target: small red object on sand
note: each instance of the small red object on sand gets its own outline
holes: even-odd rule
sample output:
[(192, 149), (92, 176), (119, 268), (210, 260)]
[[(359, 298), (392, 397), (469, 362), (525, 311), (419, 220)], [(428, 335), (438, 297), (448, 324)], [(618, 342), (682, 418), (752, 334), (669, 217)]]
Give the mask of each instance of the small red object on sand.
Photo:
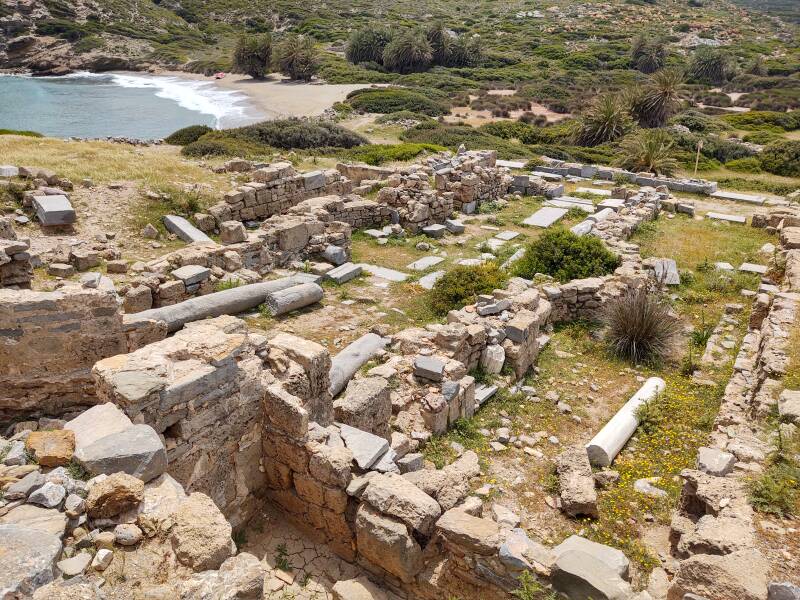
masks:
[(219, 72), (214, 75), (215, 79), (221, 79), (225, 77), (227, 75), (223, 72)]

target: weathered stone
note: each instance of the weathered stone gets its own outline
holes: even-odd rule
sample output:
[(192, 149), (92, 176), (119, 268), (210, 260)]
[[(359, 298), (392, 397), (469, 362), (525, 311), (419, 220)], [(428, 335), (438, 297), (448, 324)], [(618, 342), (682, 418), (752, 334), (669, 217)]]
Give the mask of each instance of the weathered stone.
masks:
[(389, 449), (389, 444), (387, 440), (383, 438), (362, 430), (349, 426), (341, 423), (340, 434), (345, 443), (346, 447), (352, 452), (353, 458), (361, 469), (368, 469), (374, 465)]
[(553, 567), (551, 580), (554, 588), (572, 600), (626, 600), (632, 596), (630, 585), (616, 574), (608, 565), (590, 554), (577, 550), (573, 550), (558, 555)]
[(133, 524), (128, 524), (124, 523), (116, 526), (114, 530), (115, 542), (122, 546), (131, 546), (135, 545), (141, 541), (143, 537), (142, 529)]
[(85, 502), (83, 498), (76, 494), (73, 493), (68, 495), (65, 500), (64, 507), (65, 513), (71, 518), (77, 518), (85, 512)]
[(359, 266), (349, 262), (338, 266), (325, 274), (325, 278), (339, 284), (345, 283), (361, 275), (363, 269)]
[(800, 424), (800, 391), (786, 389), (781, 392), (778, 402), (778, 412), (781, 419), (792, 423), (796, 423)]
[(75, 223), (77, 219), (75, 211), (67, 197), (62, 195), (33, 196), (33, 206), (36, 211), (38, 219), (43, 226), (56, 226), (69, 225)]
[(55, 467), (65, 465), (71, 460), (75, 447), (75, 441), (74, 432), (67, 430), (58, 430), (54, 431), (34, 431), (26, 438), (26, 449), (32, 453), (38, 463), (44, 467)]
[(709, 474), (721, 477), (726, 475), (732, 472), (736, 463), (736, 457), (730, 453), (707, 447), (701, 447), (698, 451), (698, 456), (697, 461), (699, 470)]
[(764, 600), (767, 595), (767, 575), (769, 568), (764, 558), (757, 550), (749, 549), (735, 552), (723, 556), (704, 554), (698, 554), (680, 562), (667, 595), (667, 600), (683, 600), (685, 594), (689, 593), (715, 600)]
[(167, 462), (165, 448), (159, 436), (152, 427), (143, 424), (132, 426), (120, 432), (101, 438), (86, 446), (79, 447), (75, 454), (75, 459), (92, 475), (123, 472), (147, 482), (162, 474), (166, 470)]
[(0, 597), (10, 599), (29, 597), (38, 588), (53, 580), (55, 573), (55, 565), (62, 549), (60, 538), (40, 530), (14, 524), (0, 524), (0, 554), (2, 558), (0, 572)]
[(197, 265), (186, 265), (172, 271), (171, 274), (174, 278), (182, 281), (185, 286), (190, 286), (201, 282), (209, 278), (211, 274), (210, 269)]
[(559, 480), (560, 495), (564, 512), (573, 517), (582, 516), (589, 516), (594, 518), (598, 517), (597, 504), (597, 494), (595, 490), (594, 480), (591, 468), (585, 448), (581, 447), (573, 447), (563, 452), (558, 457), (556, 461)]
[(107, 436), (119, 433), (132, 426), (131, 420), (112, 402), (93, 406), (65, 424), (64, 429), (74, 432), (76, 450), (82, 449)]
[(108, 518), (137, 507), (143, 498), (144, 490), (144, 482), (137, 478), (122, 472), (118, 472), (99, 480), (89, 487), (86, 503), (87, 514), (94, 518)]
[(87, 552), (81, 552), (72, 557), (62, 560), (57, 563), (58, 568), (66, 578), (74, 577), (83, 573), (92, 561), (92, 555)]
[(768, 596), (767, 600), (800, 600), (800, 586), (795, 585), (788, 582), (774, 582), (769, 584), (768, 591)]
[(28, 502), (34, 504), (42, 506), (46, 508), (55, 508), (60, 506), (66, 495), (65, 488), (61, 485), (51, 482), (45, 482), (42, 486), (31, 493), (28, 497)]
[(498, 524), (491, 520), (475, 517), (456, 509), (450, 509), (436, 523), (437, 530), (448, 540), (473, 552), (483, 555), (491, 555), (497, 552), (502, 542)]
[(443, 377), (445, 365), (441, 360), (430, 356), (418, 355), (414, 361), (414, 376), (433, 381), (441, 381)]
[(181, 563), (197, 571), (212, 569), (217, 569), (236, 550), (231, 537), (232, 528), (228, 522), (210, 498), (203, 493), (192, 493), (179, 507), (175, 514), (175, 524), (171, 531), (172, 545), (178, 559)]
[(388, 382), (380, 377), (369, 377), (350, 381), (343, 395), (333, 403), (335, 420), (357, 428), (384, 437), (388, 435), (392, 407)]
[(389, 474), (373, 477), (369, 482), (361, 497), (362, 501), (367, 502), (383, 513), (399, 519), (415, 530), (425, 535), (430, 535), (435, 522), (441, 514), (441, 510), (436, 501), (402, 476)]
[(628, 579), (629, 575), (630, 562), (624, 554), (620, 550), (601, 544), (594, 542), (580, 536), (572, 535), (563, 542), (552, 549), (554, 554), (558, 557), (570, 552), (579, 552), (591, 556), (607, 566), (613, 573), (623, 579)]
[(355, 522), (357, 543), (360, 555), (407, 583), (411, 582), (423, 566), (422, 551), (419, 545), (409, 533), (405, 524), (400, 520), (378, 513), (368, 504), (362, 503), (357, 510)]
[(6, 488), (3, 499), (7, 501), (22, 500), (26, 499), (30, 493), (41, 487), (45, 482), (44, 476), (38, 471), (32, 471)]
[(379, 588), (370, 582), (367, 578), (362, 576), (356, 579), (344, 580), (335, 583), (332, 590), (334, 600), (388, 600), (388, 596)]
[(226, 221), (221, 223), (219, 227), (220, 231), (220, 238), (223, 244), (233, 244), (246, 241), (247, 235), (244, 225), (238, 221)]
[(25, 504), (12, 509), (0, 518), (0, 524), (12, 524), (56, 536), (60, 539), (63, 537), (67, 523), (67, 518), (65, 514), (56, 509), (51, 509), (43, 508), (29, 504)]
[(174, 215), (168, 215), (163, 217), (163, 222), (166, 229), (177, 236), (184, 241), (190, 243), (194, 242), (207, 243), (213, 243), (213, 240), (193, 225), (186, 219), (182, 217)]
[(103, 571), (109, 567), (113, 559), (114, 555), (113, 551), (106, 549), (99, 549), (96, 553), (91, 563), (92, 568), (97, 571)]
[(480, 362), (481, 365), (486, 372), (490, 374), (499, 374), (502, 370), (505, 360), (505, 351), (502, 345), (494, 344), (496, 345), (487, 345), (482, 352)]

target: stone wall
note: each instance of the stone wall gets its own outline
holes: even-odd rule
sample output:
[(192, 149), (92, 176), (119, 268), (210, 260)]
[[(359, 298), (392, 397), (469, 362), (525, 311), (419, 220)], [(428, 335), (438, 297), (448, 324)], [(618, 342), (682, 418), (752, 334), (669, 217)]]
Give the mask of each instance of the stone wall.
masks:
[(423, 171), (406, 174), (393, 174), (387, 180), (387, 185), (378, 192), (377, 201), (388, 206), (397, 213), (399, 224), (412, 233), (418, 233), (423, 228), (429, 225), (442, 223), (452, 214), (454, 207), (452, 193), (439, 194), (430, 186), (428, 175)]
[(150, 308), (175, 304), (197, 295), (203, 295), (214, 291), (216, 286), (225, 282), (253, 283), (261, 280), (262, 276), (277, 268), (290, 268), (303, 269), (305, 260), (317, 260), (332, 247), (336, 249), (335, 253), (344, 263), (349, 255), (351, 230), (347, 223), (332, 220), (329, 214), (324, 221), (317, 215), (305, 212), (305, 206), (299, 206), (289, 211), (290, 214), (273, 216), (264, 221), (256, 231), (247, 231), (239, 222), (224, 222), (221, 239), (224, 243), (195, 243), (163, 256), (147, 264), (142, 272), (122, 291), (125, 297), (125, 311), (129, 313), (139, 312)]
[(373, 166), (360, 163), (338, 163), (335, 168), (346, 178), (353, 182), (354, 185), (359, 186), (366, 180), (377, 181), (384, 180), (398, 171), (398, 169)]
[(310, 172), (301, 174), (296, 172), (291, 163), (281, 162), (253, 171), (253, 181), (225, 194), (223, 200), (210, 208), (208, 212), (213, 219), (201, 219), (197, 226), (207, 232), (216, 229), (225, 221), (256, 221), (284, 213), (291, 207), (308, 198), (333, 194), (348, 194), (352, 189), (351, 182), (334, 169)]
[(465, 214), (470, 214), (474, 212), (485, 202), (495, 201), (506, 195), (513, 181), (506, 168), (496, 168), (496, 151), (475, 151), (460, 154), (443, 166), (438, 164), (435, 173), (435, 188), (442, 195), (452, 194), (453, 208)]
[(12, 226), (12, 219), (8, 217), (0, 217), (0, 288), (14, 287), (19, 288), (30, 288), (30, 283), (33, 276), (29, 250), (30, 244), (28, 239), (18, 238)]
[[(142, 323), (138, 328), (124, 326), (120, 299), (112, 289), (90, 289), (71, 283), (54, 292), (0, 289), (0, 424), (29, 417), (48, 416), (56, 417), (79, 412), (97, 402), (90, 370), (97, 360), (122, 353), (167, 332), (152, 323)], [(148, 325), (153, 327), (156, 335), (136, 336), (134, 329), (142, 333)]]
[(288, 212), (292, 213), (299, 212), (313, 214), (324, 221), (337, 221), (349, 224), (352, 229), (361, 229), (373, 227), (380, 227), (389, 223), (396, 214), (389, 206), (365, 199), (356, 195), (351, 196), (324, 196), (303, 201)]

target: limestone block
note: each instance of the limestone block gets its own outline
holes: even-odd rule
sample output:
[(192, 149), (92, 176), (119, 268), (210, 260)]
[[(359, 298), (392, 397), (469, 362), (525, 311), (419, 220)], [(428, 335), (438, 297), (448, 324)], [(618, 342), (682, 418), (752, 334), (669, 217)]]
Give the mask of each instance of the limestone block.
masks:
[(36, 211), (38, 219), (43, 226), (61, 226), (76, 223), (77, 217), (74, 209), (66, 196), (62, 195), (33, 196), (33, 206)]
[(171, 542), (179, 562), (197, 571), (216, 569), (235, 552), (235, 545), (231, 537), (232, 527), (211, 499), (203, 493), (193, 493), (180, 505), (175, 515), (175, 524), (171, 531)]
[(62, 550), (61, 541), (58, 536), (35, 529), (15, 524), (0, 524), (0, 546), (3, 550), (3, 566), (0, 570), (0, 595), (5, 598), (30, 597), (36, 589), (52, 581), (56, 573), (55, 566)]
[(408, 531), (406, 525), (398, 519), (381, 514), (366, 503), (362, 503), (357, 510), (355, 522), (358, 551), (360, 555), (405, 582), (410, 583), (423, 566), (422, 551), (419, 545)]
[(368, 432), (385, 437), (388, 433), (392, 407), (390, 396), (390, 389), (387, 380), (381, 377), (369, 377), (353, 380), (348, 385), (343, 395), (333, 403), (335, 420)]
[(597, 494), (595, 490), (594, 479), (588, 457), (584, 447), (573, 447), (561, 453), (557, 458), (556, 462), (559, 481), (559, 487), (563, 511), (572, 517), (587, 516), (596, 518), (598, 514), (597, 507)]
[(90, 482), (86, 499), (86, 511), (89, 516), (95, 518), (109, 518), (137, 507), (144, 497), (144, 482), (137, 478), (124, 473), (115, 473), (109, 476)]
[(38, 463), (44, 467), (55, 467), (65, 465), (72, 459), (75, 447), (75, 437), (73, 432), (68, 430), (58, 430), (56, 431), (37, 431), (31, 432), (26, 440), (26, 449), (32, 453)]
[(80, 449), (88, 446), (100, 439), (113, 434), (119, 433), (132, 426), (131, 420), (114, 404), (109, 402), (104, 404), (94, 406), (79, 415), (64, 425), (64, 430), (72, 431), (75, 439), (75, 448)]
[(219, 227), (220, 231), (220, 238), (223, 244), (233, 244), (243, 242), (247, 240), (247, 234), (243, 224), (238, 221), (226, 221), (221, 223)]
[(436, 501), (406, 479), (399, 475), (389, 473), (371, 478), (361, 497), (362, 501), (367, 502), (382, 513), (396, 518), (404, 522), (407, 526), (424, 535), (430, 535), (436, 521), (441, 514), (441, 509)]
[(698, 451), (697, 464), (698, 462), (698, 469), (711, 475), (722, 477), (732, 472), (736, 463), (736, 459), (733, 454), (715, 449), (706, 447), (701, 447)]
[(492, 555), (496, 553), (502, 543), (499, 526), (492, 520), (475, 517), (457, 509), (450, 509), (436, 522), (436, 527), (440, 534), (451, 543), (461, 546), (470, 552), (483, 555)]
[(141, 424), (132, 426), (120, 432), (106, 436), (76, 450), (74, 457), (91, 475), (108, 474), (122, 472), (138, 478), (146, 482), (159, 476), (166, 470), (167, 464), (166, 452), (162, 441), (153, 428), (147, 425)]

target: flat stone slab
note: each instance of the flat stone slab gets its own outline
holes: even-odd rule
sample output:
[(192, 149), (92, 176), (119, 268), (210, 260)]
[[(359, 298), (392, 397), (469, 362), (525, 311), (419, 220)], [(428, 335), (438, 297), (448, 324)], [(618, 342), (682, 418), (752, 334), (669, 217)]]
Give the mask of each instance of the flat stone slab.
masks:
[(448, 231), (453, 234), (459, 234), (465, 232), (465, 226), (460, 220), (454, 219), (447, 219), (445, 222), (445, 226)]
[(74, 456), (76, 461), (94, 476), (101, 474), (109, 475), (121, 471), (147, 482), (161, 475), (167, 468), (166, 450), (160, 438), (153, 428), (147, 425), (140, 424), (129, 427), (121, 432), (101, 438), (93, 443), (77, 450)]
[(489, 248), (492, 253), (493, 253), (500, 249), (504, 245), (506, 244), (506, 241), (496, 238), (490, 238), (481, 244), (486, 244)]
[(426, 236), (438, 239), (444, 237), (445, 233), (447, 229), (444, 225), (438, 224), (434, 224), (422, 228), (422, 231)]
[(197, 284), (207, 279), (211, 276), (211, 272), (208, 268), (197, 265), (186, 265), (171, 272), (172, 276), (183, 281), (186, 286)]
[(586, 235), (591, 232), (594, 226), (594, 222), (590, 220), (586, 220), (577, 224), (570, 228), (570, 231), (576, 235), (581, 236)]
[(213, 243), (212, 239), (193, 225), (184, 217), (173, 215), (168, 215), (163, 217), (163, 222), (166, 229), (177, 236), (182, 240), (189, 243), (197, 242), (206, 243)]
[(373, 276), (392, 282), (402, 282), (408, 279), (409, 275), (405, 273), (384, 267), (373, 265), (366, 263), (359, 263), (355, 265), (363, 270)]
[(406, 266), (410, 269), (416, 271), (423, 271), (428, 269), (444, 261), (443, 257), (433, 256), (427, 256), (419, 259)]
[(657, 260), (654, 265), (655, 276), (657, 281), (661, 281), (667, 285), (680, 285), (680, 277), (675, 260), (662, 258)]
[(364, 234), (375, 239), (379, 239), (388, 237), (388, 234), (382, 230), (369, 229), (364, 230)]
[(487, 401), (498, 391), (498, 387), (494, 385), (488, 385), (478, 384), (475, 388), (475, 398), (476, 406), (480, 406)]
[(497, 239), (504, 241), (509, 241), (514, 239), (519, 236), (518, 232), (507, 230), (508, 231), (503, 231), (493, 236)]
[(495, 164), (499, 167), (504, 167), (516, 169), (524, 169), (527, 163), (522, 161), (515, 161), (498, 159)]
[(582, 193), (595, 195), (599, 196), (610, 197), (612, 193), (611, 190), (590, 188), (584, 187), (579, 187), (574, 191), (577, 193)]
[(603, 563), (612, 571), (622, 578), (627, 578), (629, 571), (630, 562), (623, 552), (615, 548), (594, 542), (580, 536), (572, 535), (560, 544), (552, 548), (553, 553), (558, 557), (568, 552), (578, 551), (589, 555)]
[(373, 466), (389, 449), (389, 444), (387, 440), (373, 434), (350, 426), (345, 424), (338, 424), (340, 428), (340, 434), (346, 446), (353, 454), (354, 459), (360, 468), (366, 470)]
[(768, 267), (764, 265), (755, 264), (746, 262), (739, 266), (739, 271), (753, 273), (763, 275), (768, 271)]
[(15, 177), (19, 177), (19, 168), (15, 166), (7, 165), (0, 165), (0, 177), (8, 178)]
[(621, 209), (625, 207), (626, 203), (624, 199), (618, 198), (607, 198), (598, 204), (598, 208), (602, 210), (603, 209), (609, 208), (617, 212)]
[(357, 277), (363, 272), (361, 267), (350, 262), (348, 262), (337, 267), (325, 274), (325, 278), (334, 281), (335, 283), (342, 284)]
[(556, 182), (561, 181), (563, 177), (559, 174), (549, 173), (541, 171), (533, 171), (531, 174), (534, 176), (539, 177), (548, 181), (552, 181)]
[(566, 215), (568, 211), (567, 209), (555, 207), (543, 207), (522, 222), (526, 225), (546, 228), (555, 223)]
[(420, 278), (418, 282), (420, 286), (425, 289), (429, 290), (433, 288), (437, 280), (443, 276), (446, 271), (442, 270), (438, 270), (430, 273)]
[(456, 263), (461, 266), (478, 266), (485, 262), (481, 259), (471, 258), (466, 259), (461, 259)]
[(63, 195), (47, 195), (33, 197), (33, 205), (36, 211), (38, 219), (43, 226), (59, 226), (72, 224), (76, 222), (77, 218), (75, 211), (67, 197)]
[(714, 266), (717, 270), (728, 271), (733, 271), (735, 270), (734, 266), (727, 262), (716, 262)]
[(443, 378), (445, 365), (441, 360), (429, 356), (419, 355), (414, 359), (413, 371), (414, 375), (421, 378), (433, 381), (441, 381)]
[(710, 219), (742, 224), (746, 223), (746, 217), (737, 215), (733, 215), (724, 213), (712, 212), (708, 212), (705, 216)]
[(566, 209), (577, 208), (589, 214), (595, 213), (595, 208), (593, 204), (588, 204), (585, 202), (579, 202), (572, 200), (566, 200), (564, 196), (560, 198), (553, 199), (545, 202), (545, 206), (556, 207)]
[(711, 197), (759, 205), (763, 205), (766, 201), (766, 197), (759, 195), (755, 195), (731, 191), (723, 191), (719, 190), (710, 194)]
[(61, 541), (57, 536), (23, 526), (12, 524), (0, 525), (0, 546), (3, 556), (0, 571), (0, 591), (4, 598), (30, 597), (36, 589), (54, 580), (56, 562), (62, 550)]

